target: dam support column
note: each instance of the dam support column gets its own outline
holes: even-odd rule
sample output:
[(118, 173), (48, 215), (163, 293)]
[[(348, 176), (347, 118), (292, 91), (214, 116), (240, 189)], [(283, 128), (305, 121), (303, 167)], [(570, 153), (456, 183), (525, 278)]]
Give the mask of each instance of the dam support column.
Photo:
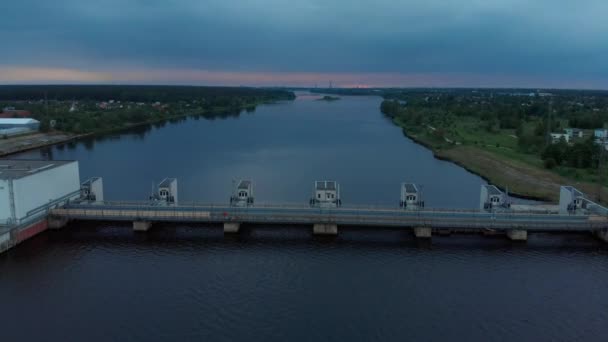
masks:
[(227, 233), (238, 233), (240, 228), (240, 223), (236, 222), (225, 222), (223, 226), (225, 235)]
[(337, 224), (327, 223), (319, 223), (313, 225), (313, 234), (316, 235), (337, 235), (338, 233), (338, 229)]
[(526, 230), (516, 229), (511, 229), (513, 230), (508, 230), (507, 229), (506, 234), (509, 239), (513, 241), (526, 241), (527, 239), (527, 232)]
[(148, 231), (151, 227), (152, 223), (148, 221), (133, 221), (133, 230), (137, 232), (144, 232)]
[(70, 220), (66, 217), (49, 216), (47, 219), (48, 228), (51, 229), (55, 230), (60, 229), (67, 225), (68, 221)]
[(608, 242), (608, 229), (603, 229), (595, 232), (595, 235), (600, 239), (605, 242)]
[(416, 238), (420, 238), (429, 239), (432, 237), (432, 229), (429, 227), (414, 227), (414, 233)]

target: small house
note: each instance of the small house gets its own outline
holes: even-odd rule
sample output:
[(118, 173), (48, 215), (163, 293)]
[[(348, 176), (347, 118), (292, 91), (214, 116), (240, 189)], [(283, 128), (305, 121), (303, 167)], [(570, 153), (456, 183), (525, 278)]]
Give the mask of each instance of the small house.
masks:
[(80, 193), (80, 201), (102, 202), (104, 201), (103, 186), (103, 181), (101, 177), (92, 177), (81, 184)]
[(580, 129), (576, 128), (567, 128), (565, 129), (564, 130), (565, 134), (569, 137), (570, 140), (577, 138), (583, 138), (584, 136), (584, 131)]
[(177, 180), (176, 178), (166, 178), (158, 185), (158, 189), (156, 194), (152, 196), (152, 199), (162, 202), (168, 205), (177, 205), (178, 201), (178, 197)]
[(241, 180), (237, 182), (236, 181), (236, 185), (233, 190), (233, 194), (230, 199), (230, 204), (233, 206), (248, 206), (253, 205), (254, 201), (253, 192), (253, 185), (251, 180)]
[(550, 134), (551, 136), (552, 144), (555, 144), (561, 142), (559, 141), (564, 141), (567, 143), (571, 142), (570, 141), (570, 137), (568, 134), (556, 133), (552, 133)]
[(322, 207), (338, 207), (341, 205), (340, 192), (339, 184), (335, 181), (316, 181), (313, 192), (313, 197), (310, 201), (311, 206)]
[(504, 193), (495, 186), (490, 184), (486, 184), (481, 186), (480, 199), (480, 210), (491, 210), (497, 208), (510, 206), (508, 202), (507, 197)]
[(595, 129), (594, 134), (595, 141), (599, 143), (600, 142), (607, 140), (608, 136), (608, 130), (606, 129)]
[(422, 195), (419, 189), (416, 184), (410, 183), (402, 183), (401, 188), (401, 194), (400, 207), (406, 209), (417, 209), (425, 206), (422, 200)]

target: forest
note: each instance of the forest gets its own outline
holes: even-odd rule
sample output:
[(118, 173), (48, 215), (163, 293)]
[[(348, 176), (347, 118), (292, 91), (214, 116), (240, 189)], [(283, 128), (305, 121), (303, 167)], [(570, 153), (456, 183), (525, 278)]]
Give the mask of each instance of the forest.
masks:
[[(488, 151), (500, 158), (516, 160), (554, 170), (560, 174), (577, 179), (592, 181), (598, 180), (600, 164), (604, 157), (605, 149), (595, 141), (594, 131), (605, 127), (608, 120), (608, 92), (604, 91), (493, 89), (445, 89), (423, 90), (418, 89), (386, 93), (380, 110), (409, 134), (414, 134), (422, 141), (435, 149), (448, 149), (453, 146), (471, 146)], [(581, 129), (583, 137), (574, 137), (568, 141), (553, 141), (551, 133), (564, 134), (566, 128)]]
[(41, 122), (40, 130), (44, 132), (53, 130), (77, 134), (92, 133), (125, 128), (140, 124), (155, 122), (188, 115), (208, 117), (231, 115), (243, 111), (254, 112), (256, 105), (283, 100), (293, 100), (296, 95), (286, 90), (239, 87), (152, 86), (72, 85), (54, 85), (52, 86), (0, 86), (0, 108), (11, 107), (29, 111), (33, 117)]

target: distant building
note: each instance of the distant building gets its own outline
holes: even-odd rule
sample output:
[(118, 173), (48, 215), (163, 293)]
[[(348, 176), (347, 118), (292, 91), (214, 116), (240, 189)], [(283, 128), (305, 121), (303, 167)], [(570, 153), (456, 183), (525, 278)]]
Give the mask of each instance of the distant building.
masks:
[(564, 141), (567, 143), (571, 142), (570, 141), (570, 137), (568, 134), (556, 133), (551, 133), (551, 139), (553, 144), (559, 143), (560, 141)]
[(29, 111), (23, 110), (17, 110), (13, 107), (5, 107), (1, 113), (0, 114), (0, 118), (27, 118), (31, 117), (31, 113)]
[(607, 139), (608, 141), (608, 130), (606, 129), (595, 129), (594, 134), (595, 142), (597, 143), (601, 143), (606, 141)]
[(565, 134), (569, 136), (569, 139), (579, 138), (583, 138), (584, 136), (584, 131), (580, 129), (576, 128), (567, 128), (565, 129), (564, 130)]
[(40, 124), (40, 122), (34, 119), (28, 118), (0, 118), (0, 136), (9, 136), (28, 133), (38, 131)]

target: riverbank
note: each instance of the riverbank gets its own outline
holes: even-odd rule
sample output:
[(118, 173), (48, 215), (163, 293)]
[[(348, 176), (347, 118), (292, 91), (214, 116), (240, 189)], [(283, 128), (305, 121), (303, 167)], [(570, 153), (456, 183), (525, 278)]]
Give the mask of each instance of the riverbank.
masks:
[[(425, 146), (433, 152), (435, 158), (452, 162), (504, 190), (508, 190), (510, 195), (521, 198), (555, 202), (559, 201), (559, 188), (563, 185), (572, 185), (578, 188), (593, 199), (597, 200), (599, 191), (597, 184), (586, 182), (575, 181), (559, 175), (540, 167), (536, 167), (518, 160), (507, 158), (488, 149), (467, 145), (459, 145), (438, 141), (425, 132), (410, 128), (398, 120), (393, 119), (394, 123), (402, 128), (404, 135), (421, 145)], [(608, 199), (608, 190), (605, 186), (601, 188), (600, 199)]]
[(44, 147), (62, 144), (72, 141), (95, 136), (118, 132), (134, 128), (173, 120), (186, 118), (191, 116), (206, 117), (212, 118), (239, 115), (244, 111), (253, 112), (258, 105), (275, 103), (281, 99), (273, 101), (266, 100), (243, 104), (237, 108), (231, 107), (216, 107), (209, 110), (200, 109), (195, 111), (185, 112), (177, 114), (159, 117), (151, 116), (145, 121), (133, 123), (123, 123), (119, 126), (114, 126), (110, 128), (97, 129), (90, 132), (78, 134), (62, 131), (41, 132), (14, 137), (6, 139), (0, 139), (0, 157), (3, 157)]

